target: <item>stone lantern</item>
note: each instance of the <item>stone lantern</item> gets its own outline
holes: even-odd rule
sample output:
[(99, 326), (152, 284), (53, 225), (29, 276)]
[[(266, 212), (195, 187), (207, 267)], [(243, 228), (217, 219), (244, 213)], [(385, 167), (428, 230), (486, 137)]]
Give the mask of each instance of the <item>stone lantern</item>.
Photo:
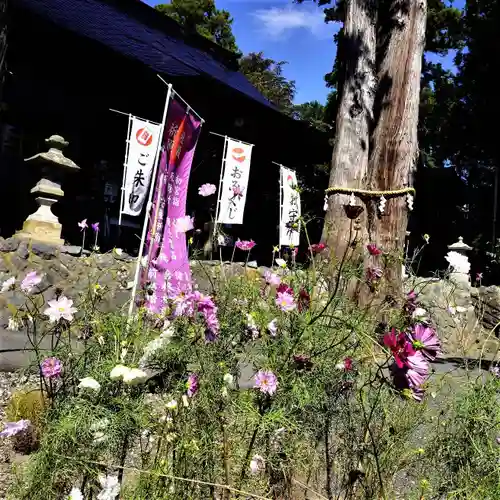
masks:
[(447, 247), (449, 251), (444, 259), (448, 260), (450, 272), (450, 279), (459, 285), (465, 286), (466, 288), (470, 288), (470, 263), (468, 259), (467, 252), (471, 251), (473, 248), (468, 245), (464, 242), (462, 237), (459, 237), (458, 241), (452, 244)]
[(61, 227), (58, 218), (51, 212), (51, 206), (65, 195), (61, 188), (62, 180), (67, 172), (81, 170), (73, 161), (65, 157), (62, 151), (68, 144), (62, 136), (54, 135), (44, 141), (50, 146), (47, 152), (40, 153), (24, 161), (41, 168), (42, 177), (30, 191), (37, 196), (35, 200), (39, 208), (25, 220), (22, 230), (14, 236), (53, 245), (63, 245), (65, 241), (61, 239)]

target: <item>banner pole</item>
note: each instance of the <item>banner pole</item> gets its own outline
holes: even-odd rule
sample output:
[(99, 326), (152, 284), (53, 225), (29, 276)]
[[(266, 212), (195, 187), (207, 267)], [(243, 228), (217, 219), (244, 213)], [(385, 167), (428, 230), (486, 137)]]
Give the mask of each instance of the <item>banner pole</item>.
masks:
[(160, 153), (163, 142), (164, 131), (170, 102), (172, 93), (172, 84), (168, 84), (168, 87), (166, 99), (161, 125), (159, 138), (157, 146), (155, 162), (152, 174), (149, 193), (146, 208), (146, 212), (143, 224), (140, 246), (139, 248), (131, 297), (128, 312), (128, 322), (130, 322), (135, 302), (135, 298), (137, 291), (140, 273), (142, 257), (144, 250), (145, 242), (152, 206), (152, 199), (155, 186), (157, 182), (156, 178), (161, 156)]
[(226, 161), (227, 147), (228, 137), (224, 135), (224, 144), (221, 164), (221, 168), (219, 181), (218, 192), (215, 221), (214, 226), (212, 238), (214, 238), (217, 234), (217, 229), (218, 221), (220, 213), (220, 206), (222, 186), (223, 178), (225, 170)]
[(126, 144), (126, 148), (124, 166), (122, 183), (121, 192), (121, 196), (119, 217), (118, 226), (121, 226), (123, 209), (124, 208), (124, 204), (125, 182), (127, 174), (127, 170), (128, 160), (130, 145), (130, 140), (132, 119), (132, 115), (129, 114), (128, 126)]
[(280, 170), (279, 191), (279, 215), (278, 236), (278, 241), (280, 250), (279, 253), (281, 259), (281, 228), (283, 212), (283, 199), (282, 201), (283, 195), (283, 170), (281, 164), (280, 166)]

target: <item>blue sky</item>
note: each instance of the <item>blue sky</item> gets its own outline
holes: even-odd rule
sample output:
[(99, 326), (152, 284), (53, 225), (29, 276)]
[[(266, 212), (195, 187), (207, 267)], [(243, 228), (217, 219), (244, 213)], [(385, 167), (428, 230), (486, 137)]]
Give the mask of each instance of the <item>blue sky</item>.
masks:
[[(216, 8), (228, 10), (233, 18), (233, 31), (238, 45), (243, 53), (263, 51), (266, 56), (278, 61), (288, 61), (283, 71), (286, 77), (296, 81), (297, 91), (295, 102), (299, 103), (314, 100), (324, 103), (329, 89), (325, 88), (324, 75), (332, 69), (336, 51), (333, 36), (339, 28), (339, 24), (325, 24), (323, 10), (310, 0), (298, 6), (291, 0), (216, 0)], [(452, 54), (442, 61), (444, 66), (452, 67)], [(161, 3), (168, 3), (168, 0), (144, 0), (150, 5)], [(455, 5), (462, 8), (465, 0), (456, 0)]]

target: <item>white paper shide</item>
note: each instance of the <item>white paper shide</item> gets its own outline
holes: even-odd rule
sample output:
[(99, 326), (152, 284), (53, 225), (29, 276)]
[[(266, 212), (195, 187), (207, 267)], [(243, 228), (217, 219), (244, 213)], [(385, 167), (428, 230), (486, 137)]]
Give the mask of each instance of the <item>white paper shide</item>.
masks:
[(242, 224), (246, 199), (252, 151), (252, 145), (228, 138), (226, 145), (226, 152), (224, 164), (224, 172), (220, 189), (220, 202), (217, 223), (230, 224)]
[(297, 188), (297, 180), (295, 172), (281, 165), (280, 170), (280, 186), (282, 199), (282, 203), (280, 217), (280, 246), (298, 246), (300, 242), (300, 224), (299, 219), (301, 215), (301, 205), (300, 194)]
[(152, 171), (156, 155), (160, 132), (160, 125), (150, 123), (137, 117), (131, 117), (130, 134), (128, 138), (129, 144), (125, 161), (124, 191), (122, 213), (127, 215), (136, 216), (140, 215), (143, 206), (146, 198), (151, 180)]

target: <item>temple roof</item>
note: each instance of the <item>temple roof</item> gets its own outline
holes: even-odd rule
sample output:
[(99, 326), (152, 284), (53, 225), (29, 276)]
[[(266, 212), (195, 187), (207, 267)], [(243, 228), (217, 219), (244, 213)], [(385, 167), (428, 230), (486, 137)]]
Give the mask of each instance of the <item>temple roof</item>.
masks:
[(200, 75), (209, 76), (223, 84), (270, 108), (276, 109), (237, 69), (234, 55), (217, 47), (211, 42), (200, 36), (186, 35), (178, 24), (141, 2), (106, 0), (17, 0), (15, 4), (61, 27), (84, 37), (94, 40), (123, 55), (141, 62), (159, 73), (174, 77), (179, 76), (187, 77)]

